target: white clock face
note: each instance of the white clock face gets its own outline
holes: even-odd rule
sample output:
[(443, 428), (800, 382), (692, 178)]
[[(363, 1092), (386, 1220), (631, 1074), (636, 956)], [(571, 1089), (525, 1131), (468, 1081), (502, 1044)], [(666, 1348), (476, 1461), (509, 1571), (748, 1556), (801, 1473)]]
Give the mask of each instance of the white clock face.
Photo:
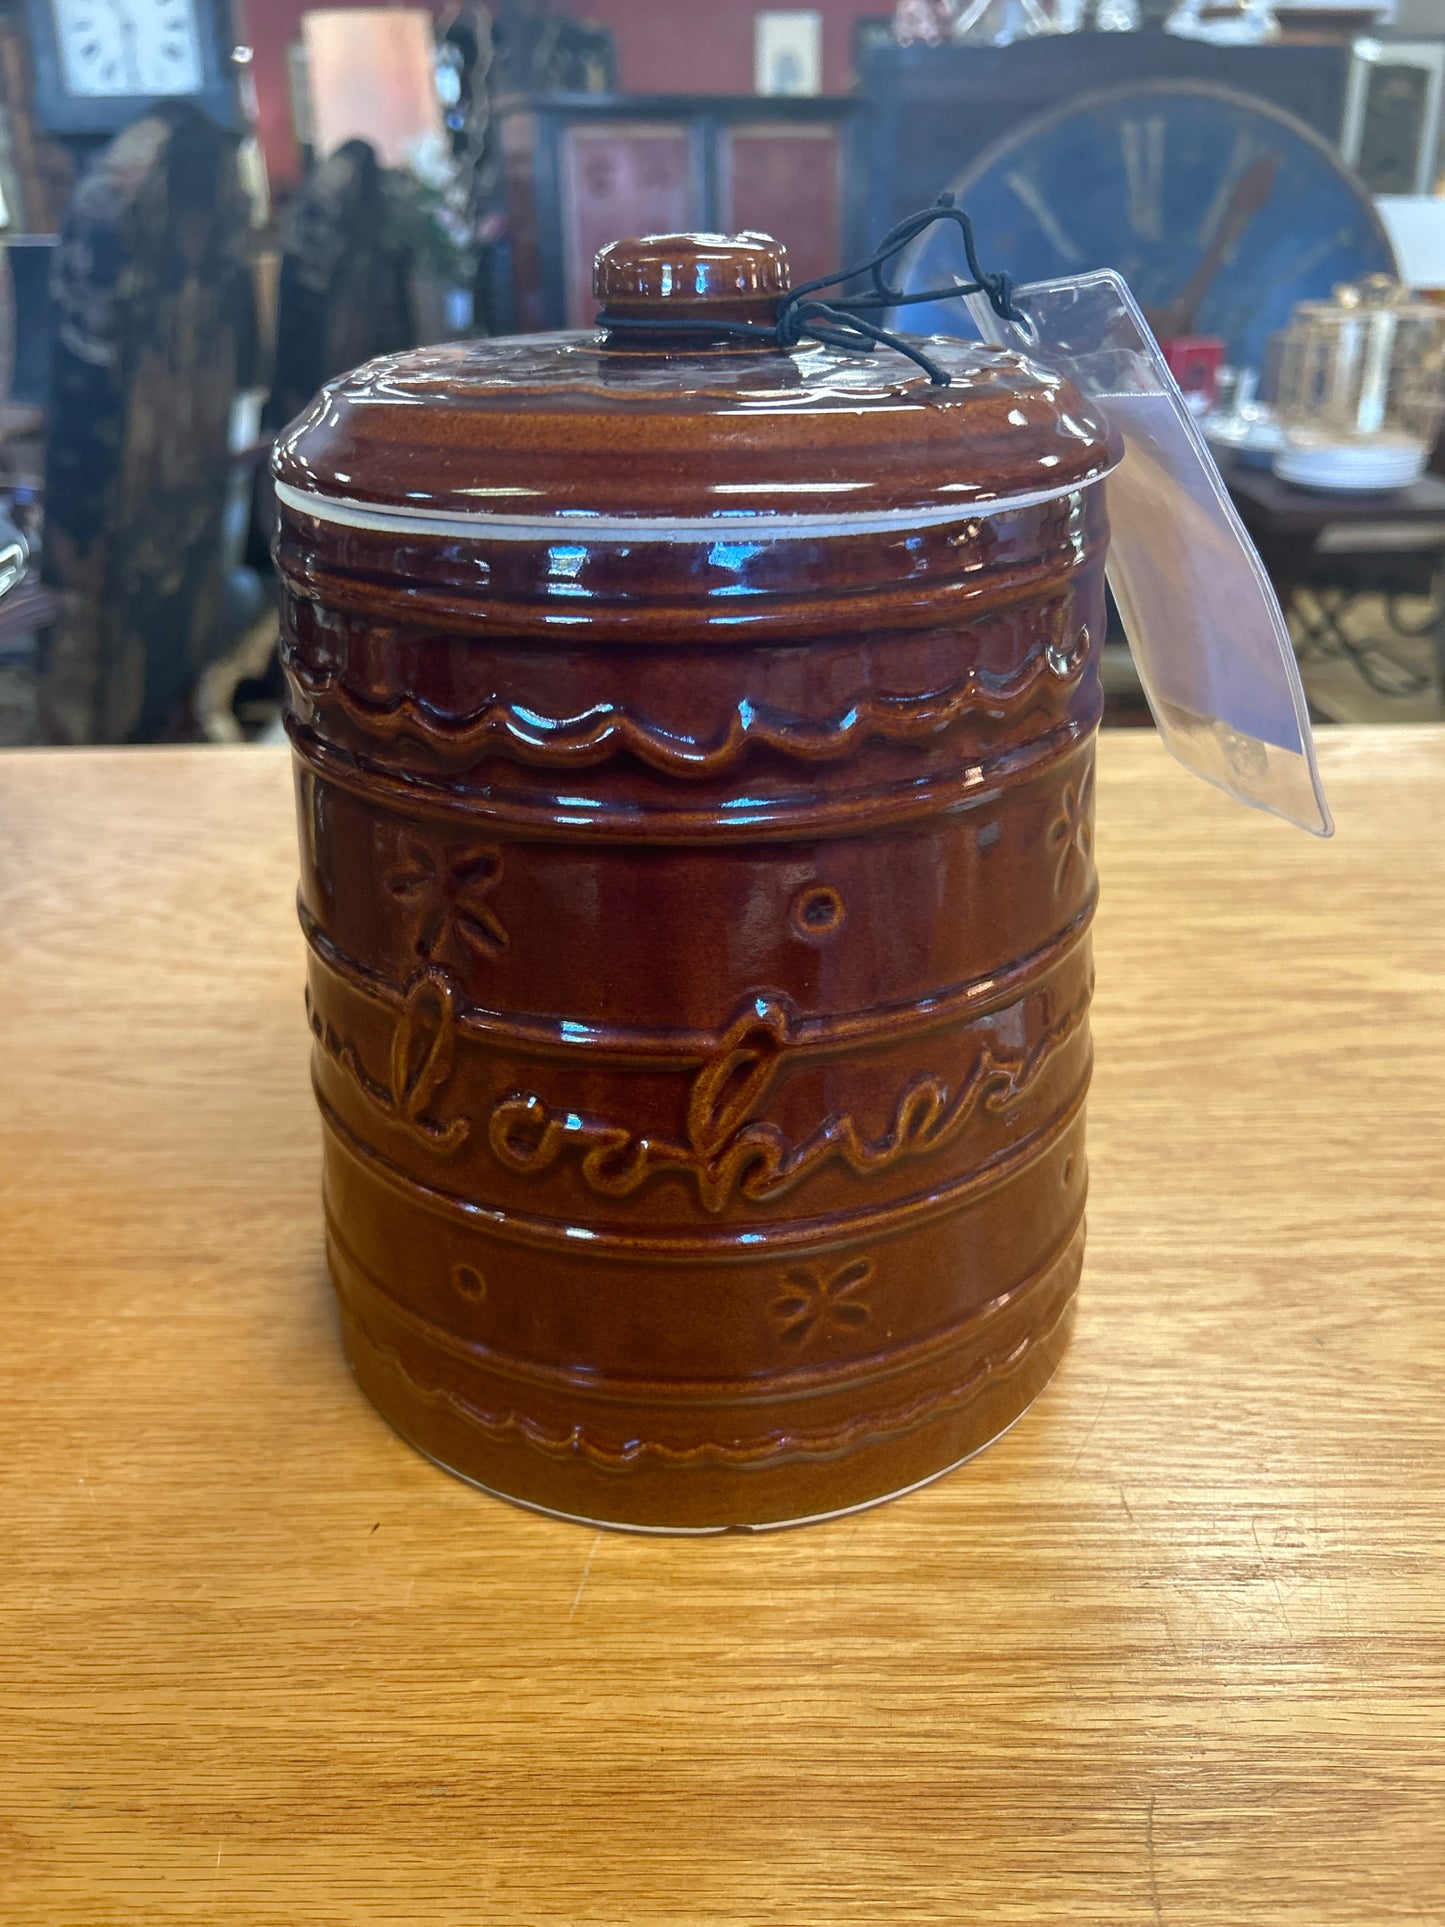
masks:
[(59, 49), (67, 91), (77, 97), (183, 96), (201, 92), (204, 79), (194, 0), (53, 0)]

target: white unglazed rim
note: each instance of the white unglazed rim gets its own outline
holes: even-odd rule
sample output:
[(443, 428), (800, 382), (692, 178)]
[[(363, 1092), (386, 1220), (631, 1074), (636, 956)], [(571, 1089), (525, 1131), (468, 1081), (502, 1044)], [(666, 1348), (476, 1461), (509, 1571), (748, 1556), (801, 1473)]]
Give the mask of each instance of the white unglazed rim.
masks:
[(875, 513), (732, 515), (725, 511), (702, 517), (603, 516), (580, 510), (539, 518), (480, 510), (437, 511), (377, 505), (300, 489), (279, 480), (275, 483), (276, 500), (292, 511), (331, 524), (365, 532), (544, 543), (583, 540), (610, 543), (642, 542), (759, 541), (893, 533), (901, 529), (985, 519), (1068, 497), (1105, 480), (1117, 464), (1074, 483), (985, 500)]

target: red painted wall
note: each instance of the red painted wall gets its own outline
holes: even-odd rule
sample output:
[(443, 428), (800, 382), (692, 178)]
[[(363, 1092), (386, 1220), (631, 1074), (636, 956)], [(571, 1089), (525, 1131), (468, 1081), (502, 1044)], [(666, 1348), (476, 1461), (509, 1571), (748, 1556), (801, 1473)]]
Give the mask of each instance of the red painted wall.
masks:
[[(626, 92), (751, 93), (753, 81), (753, 5), (747, 0), (575, 0), (568, 10), (609, 26), (617, 43), (620, 88)], [(236, 0), (242, 32), (254, 49), (261, 140), (275, 186), (284, 188), (296, 180), (298, 160), (292, 129), (286, 66), (286, 48), (298, 38), (301, 13), (327, 0)], [(824, 92), (842, 93), (850, 86), (853, 28), (858, 18), (887, 16), (892, 10), (888, 0), (810, 0), (823, 17)]]

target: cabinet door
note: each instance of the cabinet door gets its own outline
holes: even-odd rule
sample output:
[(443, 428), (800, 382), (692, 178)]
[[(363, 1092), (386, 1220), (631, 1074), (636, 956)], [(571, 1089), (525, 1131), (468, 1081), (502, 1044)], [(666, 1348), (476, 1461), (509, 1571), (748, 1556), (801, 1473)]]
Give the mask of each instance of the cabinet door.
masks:
[(648, 234), (684, 231), (701, 224), (692, 182), (691, 147), (686, 122), (638, 122), (568, 126), (562, 137), (561, 186), (566, 325), (574, 328), (591, 326), (597, 307), (592, 288), (592, 263), (597, 250), (615, 239)]
[(788, 248), (794, 282), (798, 284), (843, 266), (841, 222), (842, 199), (840, 142), (835, 127), (810, 123), (738, 123), (725, 138), (723, 177), (723, 225), (728, 231), (759, 230), (773, 235)]

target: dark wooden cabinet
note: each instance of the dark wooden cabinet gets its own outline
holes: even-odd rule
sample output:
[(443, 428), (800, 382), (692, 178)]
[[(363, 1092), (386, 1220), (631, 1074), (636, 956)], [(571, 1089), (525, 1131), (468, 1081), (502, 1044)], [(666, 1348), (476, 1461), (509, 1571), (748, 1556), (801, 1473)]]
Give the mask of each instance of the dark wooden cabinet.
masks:
[(845, 234), (845, 148), (860, 105), (854, 99), (705, 96), (553, 96), (504, 101), (501, 112), (511, 214), (510, 259), (496, 321), (509, 331), (586, 326), (592, 321), (591, 263), (597, 249), (612, 239), (651, 232), (763, 230), (789, 247), (795, 281), (811, 278), (842, 266)]
[(860, 89), (856, 96), (782, 99), (723, 96), (521, 95), (501, 103), (512, 223), (493, 307), (496, 326), (518, 330), (587, 325), (593, 316), (589, 266), (595, 249), (614, 238), (651, 231), (763, 229), (788, 244), (796, 280), (809, 279), (867, 254), (893, 222), (936, 197), (969, 163), (1014, 127), (1067, 101), (1128, 80), (1195, 80), (1229, 87), (1287, 110), (1335, 146), (1341, 130), (1350, 54), (1344, 45), (1221, 47), (1159, 33), (1068, 35), (1021, 42), (1005, 47), (903, 48), (873, 32), (858, 39)]

